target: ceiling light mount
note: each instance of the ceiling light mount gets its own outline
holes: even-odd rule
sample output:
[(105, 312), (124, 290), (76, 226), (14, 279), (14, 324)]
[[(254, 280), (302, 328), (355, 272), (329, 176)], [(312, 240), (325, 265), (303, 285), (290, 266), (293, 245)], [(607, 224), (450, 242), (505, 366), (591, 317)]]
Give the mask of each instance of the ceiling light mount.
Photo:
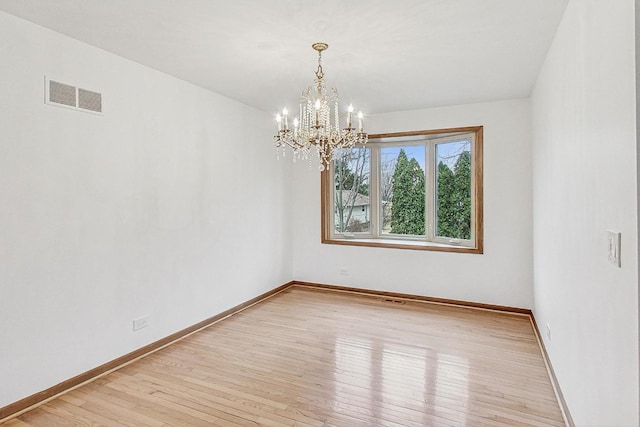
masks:
[(322, 52), (328, 49), (328, 44), (320, 42), (312, 44), (312, 48), (318, 52), (318, 67), (315, 73), (316, 79), (302, 94), (299, 109), (299, 116), (293, 120), (294, 130), (289, 129), (288, 111), (285, 107), (282, 111), (282, 117), (279, 112), (276, 117), (278, 131), (274, 138), (274, 145), (284, 158), (287, 146), (292, 150), (294, 159), (308, 159), (310, 154), (317, 154), (320, 161), (320, 170), (325, 170), (329, 168), (333, 160), (338, 157), (341, 150), (353, 148), (357, 144), (366, 144), (368, 137), (363, 128), (363, 113), (358, 111), (358, 128), (353, 127), (352, 118), (353, 108), (350, 104), (346, 113), (347, 125), (341, 130), (339, 120), (339, 97), (336, 89), (327, 90), (324, 80), (324, 74), (321, 63), (322, 57)]
[(327, 43), (317, 42), (319, 43), (314, 43), (312, 46), (313, 49), (319, 52), (321, 52), (328, 49), (328, 45)]

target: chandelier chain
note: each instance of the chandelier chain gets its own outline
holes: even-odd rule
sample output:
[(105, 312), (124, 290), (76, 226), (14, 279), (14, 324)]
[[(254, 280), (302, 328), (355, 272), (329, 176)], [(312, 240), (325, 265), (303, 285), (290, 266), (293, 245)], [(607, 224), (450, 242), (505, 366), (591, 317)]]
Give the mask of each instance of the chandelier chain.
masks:
[(323, 69), (322, 70), (321, 58), (322, 52), (320, 49), (318, 52), (318, 67), (315, 73), (316, 77), (320, 80), (322, 80), (324, 76)]

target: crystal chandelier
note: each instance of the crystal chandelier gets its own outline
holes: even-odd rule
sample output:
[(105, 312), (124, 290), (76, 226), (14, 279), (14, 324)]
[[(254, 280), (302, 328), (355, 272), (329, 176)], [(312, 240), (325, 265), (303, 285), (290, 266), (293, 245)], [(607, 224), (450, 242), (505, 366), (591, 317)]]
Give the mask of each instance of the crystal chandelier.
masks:
[(329, 91), (325, 86), (323, 69), (321, 63), (322, 52), (328, 48), (327, 43), (315, 43), (311, 47), (318, 52), (318, 65), (315, 75), (314, 83), (302, 92), (299, 114), (293, 121), (293, 130), (289, 126), (289, 114), (286, 108), (276, 116), (278, 132), (275, 136), (275, 147), (284, 157), (287, 146), (292, 150), (294, 159), (308, 159), (310, 154), (316, 154), (319, 158), (321, 171), (329, 168), (332, 161), (339, 156), (340, 150), (352, 148), (357, 144), (363, 144), (367, 142), (368, 136), (363, 129), (363, 115), (361, 111), (357, 113), (358, 123), (357, 132), (352, 122), (353, 106), (349, 105), (346, 118), (346, 127), (341, 130), (339, 118), (339, 98), (337, 90), (333, 88)]

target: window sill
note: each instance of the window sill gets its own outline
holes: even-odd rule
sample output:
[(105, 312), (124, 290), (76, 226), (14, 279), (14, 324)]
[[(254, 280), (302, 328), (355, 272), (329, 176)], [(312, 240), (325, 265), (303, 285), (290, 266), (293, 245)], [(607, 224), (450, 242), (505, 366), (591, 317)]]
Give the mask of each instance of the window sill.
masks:
[(376, 247), (400, 249), (433, 251), (478, 254), (483, 254), (483, 247), (472, 247), (431, 242), (404, 240), (371, 238), (362, 238), (349, 237), (345, 238), (322, 239), (322, 244), (331, 244), (353, 246)]

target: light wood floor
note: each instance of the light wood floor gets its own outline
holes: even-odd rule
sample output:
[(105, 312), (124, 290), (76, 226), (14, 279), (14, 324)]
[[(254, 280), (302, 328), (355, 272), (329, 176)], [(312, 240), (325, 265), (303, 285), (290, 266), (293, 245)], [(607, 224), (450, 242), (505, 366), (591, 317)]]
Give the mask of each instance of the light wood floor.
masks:
[(563, 426), (563, 419), (548, 376), (533, 329), (527, 316), (419, 302), (395, 302), (379, 297), (293, 287), (259, 304), (168, 347), (9, 421), (6, 426), (105, 425), (166, 426), (205, 425), (338, 426)]

